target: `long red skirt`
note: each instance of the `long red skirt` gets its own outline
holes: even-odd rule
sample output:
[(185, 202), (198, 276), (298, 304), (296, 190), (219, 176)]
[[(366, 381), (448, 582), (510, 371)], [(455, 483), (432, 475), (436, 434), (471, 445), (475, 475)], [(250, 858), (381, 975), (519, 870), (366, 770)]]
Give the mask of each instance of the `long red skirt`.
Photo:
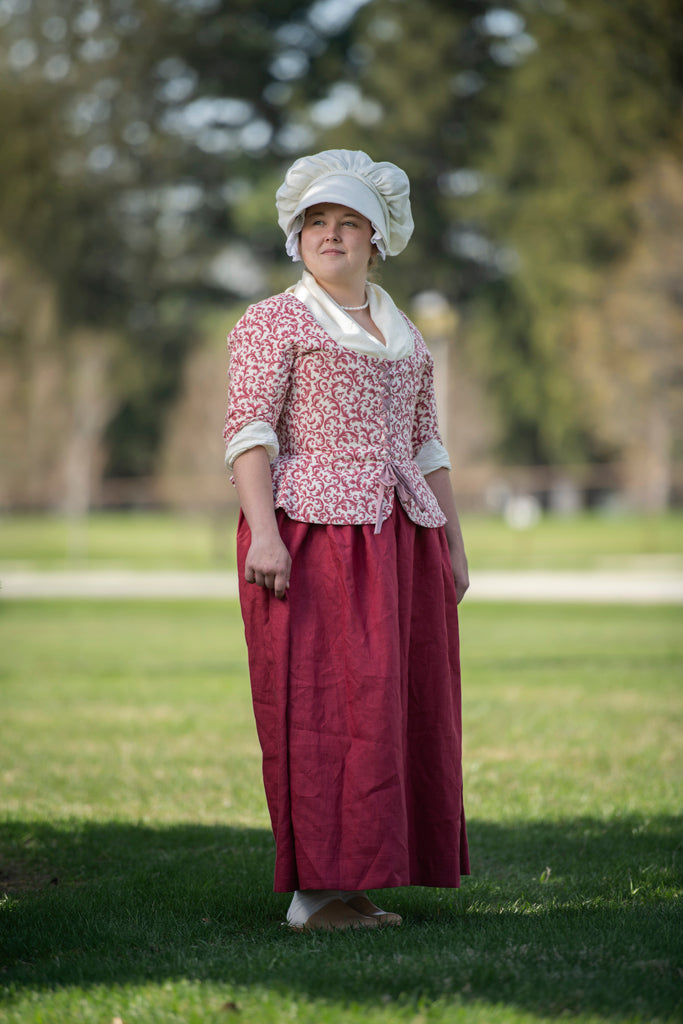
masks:
[(394, 512), (375, 536), (372, 525), (330, 526), (293, 521), (278, 509), (280, 533), (293, 559), (290, 588), (285, 599), (279, 601), (270, 590), (244, 582), (244, 564), (251, 537), (247, 523), (241, 515), (237, 543), (241, 604), (247, 642), (254, 710), (263, 759), (265, 790), (276, 843), (275, 892), (302, 889), (360, 890), (412, 885), (457, 887), (469, 864), (462, 794), (460, 677), (456, 595), (444, 530), (415, 526), (396, 501)]

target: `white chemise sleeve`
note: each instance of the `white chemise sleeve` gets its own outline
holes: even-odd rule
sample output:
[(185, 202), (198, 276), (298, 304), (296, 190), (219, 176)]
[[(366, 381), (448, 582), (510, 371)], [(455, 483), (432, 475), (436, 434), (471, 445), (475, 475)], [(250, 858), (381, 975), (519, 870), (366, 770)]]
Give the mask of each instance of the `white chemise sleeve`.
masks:
[(447, 450), (440, 441), (433, 439), (426, 442), (419, 450), (414, 460), (423, 475), (426, 475), (440, 468), (452, 469)]
[(279, 455), (279, 444), (276, 434), (270, 425), (264, 421), (255, 420), (246, 424), (231, 440), (226, 448), (225, 462), (227, 469), (231, 470), (237, 457), (253, 447), (261, 446), (265, 447), (270, 463)]

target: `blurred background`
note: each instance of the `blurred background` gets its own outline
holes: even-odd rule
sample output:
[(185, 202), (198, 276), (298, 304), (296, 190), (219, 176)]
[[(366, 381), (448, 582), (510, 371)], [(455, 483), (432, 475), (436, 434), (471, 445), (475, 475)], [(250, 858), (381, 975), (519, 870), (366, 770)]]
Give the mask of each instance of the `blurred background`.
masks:
[(416, 231), (407, 252), (381, 266), (377, 279), (421, 327), (437, 362), (440, 414), (462, 510), (504, 517), (512, 526), (529, 526), (544, 516), (591, 512), (665, 514), (683, 503), (683, 16), (676, 0), (513, 0), (503, 5), (479, 0), (176, 0), (0, 0), (0, 511), (5, 517), (50, 513), (76, 523), (104, 510), (161, 511), (222, 518), (236, 500), (223, 466), (222, 423), (226, 401), (226, 335), (247, 304), (293, 284), (301, 269), (286, 258), (274, 208), (274, 191), (294, 158), (325, 148), (357, 148), (400, 165), (410, 175)]

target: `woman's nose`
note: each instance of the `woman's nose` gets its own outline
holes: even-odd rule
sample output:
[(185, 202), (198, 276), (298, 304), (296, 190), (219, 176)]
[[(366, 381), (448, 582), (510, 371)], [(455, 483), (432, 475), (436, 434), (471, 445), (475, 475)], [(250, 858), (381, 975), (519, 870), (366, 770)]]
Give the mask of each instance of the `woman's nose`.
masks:
[(336, 227), (329, 227), (326, 233), (326, 240), (339, 239), (339, 233)]

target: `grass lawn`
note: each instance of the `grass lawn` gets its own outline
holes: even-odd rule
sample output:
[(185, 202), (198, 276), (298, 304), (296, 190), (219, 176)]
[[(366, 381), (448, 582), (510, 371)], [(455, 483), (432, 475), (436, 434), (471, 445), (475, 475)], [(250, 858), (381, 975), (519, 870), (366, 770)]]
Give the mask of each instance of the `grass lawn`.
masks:
[(383, 903), (405, 915), (403, 928), (356, 934), (296, 935), (281, 925), (289, 898), (271, 893), (273, 845), (266, 817), (238, 607), (233, 602), (5, 602), (0, 603), (2, 742), (0, 746), (0, 1019), (4, 1024), (281, 1022), (524, 1024), (557, 1020), (647, 1024), (680, 1021), (683, 1011), (681, 941), (681, 670), (683, 639), (680, 608), (473, 604), (462, 609), (466, 792), (473, 872), (459, 891), (407, 889), (381, 894)]
[[(8, 516), (0, 519), (0, 567), (54, 569), (67, 567), (163, 569), (168, 568), (196, 570), (234, 568), (235, 510), (229, 508), (220, 514), (189, 516), (155, 513), (97, 513), (75, 527), (59, 516)], [(683, 567), (683, 513), (676, 511), (656, 516), (585, 514), (574, 517), (545, 516), (530, 530), (514, 530), (497, 516), (463, 516), (463, 527), (472, 569), (597, 569)]]

